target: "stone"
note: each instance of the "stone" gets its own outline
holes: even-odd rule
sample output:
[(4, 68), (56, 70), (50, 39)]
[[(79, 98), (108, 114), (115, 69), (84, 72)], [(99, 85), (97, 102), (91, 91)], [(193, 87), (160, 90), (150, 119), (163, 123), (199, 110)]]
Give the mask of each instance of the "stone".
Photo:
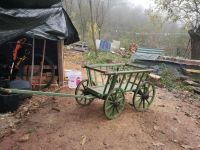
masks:
[(22, 142), (27, 142), (29, 140), (30, 136), (30, 134), (25, 134), (17, 141)]

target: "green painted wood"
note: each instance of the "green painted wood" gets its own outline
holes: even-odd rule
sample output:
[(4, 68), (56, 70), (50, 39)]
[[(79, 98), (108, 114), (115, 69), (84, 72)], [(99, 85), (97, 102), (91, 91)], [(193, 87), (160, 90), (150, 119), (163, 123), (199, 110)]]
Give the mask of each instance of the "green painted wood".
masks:
[(127, 88), (129, 84), (133, 74), (132, 72), (129, 76), (129, 77), (124, 89), (126, 91)]
[(105, 101), (104, 102), (104, 113), (107, 118), (107, 119), (111, 120), (116, 118), (121, 114), (124, 109), (125, 105), (125, 99), (124, 92), (120, 89), (112, 89), (114, 90), (110, 91)]
[(75, 90), (75, 96), (79, 95), (80, 96), (80, 95), (84, 96), (84, 97), (75, 97), (76, 101), (79, 105), (85, 106), (89, 105), (93, 102), (94, 98), (93, 99), (89, 99), (85, 98), (86, 95), (85, 95), (87, 87), (88, 87), (89, 83), (89, 81), (87, 80), (82, 80), (78, 85), (76, 89)]
[(97, 64), (82, 66), (85, 67), (95, 68), (98, 67), (106, 67), (119, 66), (123, 66), (125, 64), (121, 63), (117, 63), (119, 64)]
[(11, 93), (22, 94), (26, 94), (39, 95), (48, 96), (52, 96), (67, 97), (82, 98), (91, 99), (95, 98), (94, 96), (90, 95), (83, 95), (85, 96), (81, 95), (77, 95), (71, 94), (61, 93), (49, 92), (35, 91), (27, 90), (11, 89), (0, 88), (0, 91), (6, 93), (10, 94)]
[[(94, 86), (90, 87), (90, 85), (87, 90), (94, 95), (99, 95), (104, 96), (108, 94), (109, 90), (109, 89), (108, 87), (104, 93), (104, 90), (105, 86)], [(133, 91), (137, 89), (137, 85), (133, 85), (132, 87), (132, 83), (129, 83), (125, 91), (126, 83), (125, 83), (121, 85), (121, 90), (122, 88), (123, 92)], [(120, 87), (120, 83), (117, 83), (114, 88), (118, 88)], [(110, 84), (107, 85), (110, 86)]]
[(149, 82), (144, 82), (143, 84), (139, 85), (137, 89), (134, 93), (133, 100), (133, 105), (135, 109), (135, 110), (140, 111), (144, 111), (148, 110), (152, 103), (153, 103), (155, 96), (155, 88), (153, 84)]
[[(111, 76), (112, 75), (108, 75), (108, 78), (106, 83), (104, 87), (104, 89), (102, 95), (106, 95), (104, 94), (108, 92), (105, 91), (107, 91), (109, 84)], [(100, 94), (101, 94), (101, 93), (100, 92)]]
[(115, 75), (124, 74), (137, 73), (146, 73), (144, 72), (148, 73), (149, 71), (149, 73), (153, 71), (153, 69), (142, 69), (138, 70), (124, 71), (112, 72), (104, 73), (107, 75)]

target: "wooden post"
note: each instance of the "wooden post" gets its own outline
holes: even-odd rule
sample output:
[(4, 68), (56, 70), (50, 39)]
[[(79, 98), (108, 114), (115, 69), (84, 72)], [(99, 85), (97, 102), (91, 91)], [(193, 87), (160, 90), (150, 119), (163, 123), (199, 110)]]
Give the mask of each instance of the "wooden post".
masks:
[(64, 82), (64, 40), (59, 40), (61, 41), (58, 41), (57, 45), (58, 59), (58, 78), (59, 84), (58, 82), (59, 86), (63, 86)]
[(41, 90), (42, 79), (44, 66), (45, 53), (46, 49), (46, 40), (44, 40), (43, 52), (42, 57), (41, 67), (40, 78), (39, 86), (39, 90)]
[(35, 37), (33, 37), (32, 51), (32, 58), (31, 71), (31, 75), (30, 82), (32, 86), (32, 82), (34, 74), (34, 67), (35, 61), (34, 63), (35, 55)]

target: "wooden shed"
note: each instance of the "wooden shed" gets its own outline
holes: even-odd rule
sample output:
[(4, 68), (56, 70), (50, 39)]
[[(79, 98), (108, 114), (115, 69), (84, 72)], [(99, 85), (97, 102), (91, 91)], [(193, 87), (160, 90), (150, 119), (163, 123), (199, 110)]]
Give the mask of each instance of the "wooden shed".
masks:
[[(25, 63), (26, 66), (22, 68), (23, 76), (27, 81), (29, 76), (31, 78), (31, 82), (34, 82), (33, 77), (34, 71), (40, 68), (39, 70), (44, 70), (44, 74), (48, 79), (48, 70), (52, 69), (51, 64), (53, 64), (54, 74), (54, 79), (59, 85), (63, 85), (64, 79), (64, 57), (63, 52), (65, 44), (71, 44), (80, 40), (77, 32), (65, 10), (63, 9), (62, 4), (60, 0), (47, 0), (43, 1), (39, 0), (31, 0), (27, 1), (19, 0), (2, 0), (0, 3), (0, 27), (1, 31), (0, 38), (0, 58), (7, 57), (8, 61), (11, 55), (12, 51), (15, 47), (16, 42), (21, 38), (27, 38), (28, 43), (32, 45), (31, 57)], [(41, 73), (36, 76), (41, 80)], [(45, 61), (50, 64), (49, 66), (45, 65)], [(39, 58), (41, 58), (42, 62), (38, 61)], [(35, 58), (36, 60), (32, 59)]]

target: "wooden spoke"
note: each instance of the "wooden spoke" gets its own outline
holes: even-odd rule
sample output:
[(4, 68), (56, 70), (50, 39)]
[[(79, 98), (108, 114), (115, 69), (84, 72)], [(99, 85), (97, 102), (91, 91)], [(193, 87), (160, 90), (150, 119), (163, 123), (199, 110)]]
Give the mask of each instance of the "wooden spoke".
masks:
[(125, 98), (122, 90), (120, 89), (115, 89), (111, 91), (107, 96), (106, 100), (104, 102), (104, 112), (107, 118), (110, 119), (110, 120), (115, 118), (119, 116), (122, 112), (124, 108), (125, 104)]
[(140, 102), (138, 107), (140, 108), (142, 103), (142, 100), (140, 98)]
[[(84, 80), (80, 82), (77, 87), (75, 91), (75, 95), (87, 95), (87, 92), (86, 91), (89, 83), (88, 80)], [(92, 104), (90, 103), (95, 99), (90, 99), (90, 100), (83, 98), (75, 98), (77, 103), (80, 105), (85, 106)]]
[(154, 99), (155, 95), (155, 87), (149, 82), (145, 82), (141, 84), (135, 92), (133, 98), (133, 104), (134, 108), (138, 111), (146, 111), (151, 105)]
[(142, 100), (143, 104), (143, 108), (145, 108), (145, 100)]
[(147, 105), (150, 105), (150, 101), (149, 103), (148, 99), (144, 100), (149, 104)]

